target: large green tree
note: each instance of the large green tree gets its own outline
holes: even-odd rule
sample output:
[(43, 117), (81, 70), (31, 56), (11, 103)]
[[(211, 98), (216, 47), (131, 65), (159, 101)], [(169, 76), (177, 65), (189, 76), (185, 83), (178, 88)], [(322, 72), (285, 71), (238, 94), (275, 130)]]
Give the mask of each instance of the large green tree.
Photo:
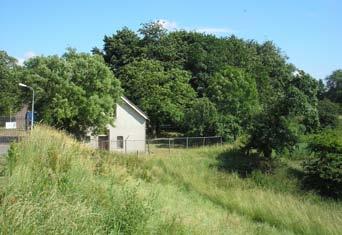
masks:
[(0, 109), (0, 116), (6, 116), (15, 114), (21, 107), (21, 100), (19, 87), (18, 85), (21, 72), (21, 68), (17, 64), (17, 60), (9, 55), (4, 51), (0, 51)]
[(251, 117), (259, 111), (258, 94), (255, 79), (243, 70), (235, 67), (228, 66), (216, 73), (210, 78), (208, 87), (206, 91), (206, 94), (213, 103), (215, 103), (217, 108), (221, 114), (234, 117), (237, 123), (235, 124), (242, 126), (246, 126), (251, 119)]
[(273, 150), (280, 152), (285, 149), (292, 149), (298, 142), (300, 134), (316, 130), (319, 126), (317, 107), (317, 82), (307, 74), (301, 71), (298, 75), (291, 76), (288, 80), (284, 80), (283, 88), (279, 90), (270, 101), (264, 105), (262, 110), (253, 120), (251, 128), (249, 130), (250, 137), (246, 146), (247, 150), (254, 148), (266, 158), (271, 159)]
[(146, 111), (151, 120), (151, 123), (155, 132), (158, 133), (161, 124), (173, 124), (178, 125), (182, 123), (185, 109), (191, 100), (195, 98), (195, 92), (189, 84), (190, 74), (184, 70), (176, 69), (165, 70), (165, 69), (160, 61), (142, 59), (144, 60), (133, 62), (121, 69), (119, 78), (125, 91), (125, 95), (141, 108)]
[[(125, 27), (123, 29), (119, 30), (111, 36), (105, 36), (103, 42), (104, 40), (103, 56), (107, 64), (109, 64), (113, 71), (117, 75), (119, 70), (123, 66), (135, 60), (135, 58), (142, 56), (143, 49), (140, 46), (140, 39), (138, 35), (133, 31)], [(92, 51), (98, 54), (102, 53), (96, 49)]]
[(26, 62), (26, 74), (24, 75), (26, 82), (36, 90), (36, 108), (39, 119), (43, 122), (58, 128), (64, 129), (78, 137), (82, 137), (90, 130), (96, 133), (101, 131), (105, 128), (106, 124), (112, 123), (115, 112), (115, 105), (121, 94), (120, 82), (113, 75), (100, 56), (80, 53), (70, 49), (62, 57), (54, 56), (41, 56), (33, 58)]
[(328, 88), (327, 94), (329, 98), (331, 101), (342, 104), (342, 69), (340, 69), (333, 72), (333, 73), (326, 78), (327, 84), (327, 90)]
[(219, 119), (219, 114), (216, 108), (214, 103), (211, 102), (208, 98), (204, 97), (204, 98), (195, 99), (190, 105), (187, 109), (185, 113), (185, 120), (184, 125), (187, 131), (187, 134), (195, 136), (207, 136), (216, 135), (218, 127)]

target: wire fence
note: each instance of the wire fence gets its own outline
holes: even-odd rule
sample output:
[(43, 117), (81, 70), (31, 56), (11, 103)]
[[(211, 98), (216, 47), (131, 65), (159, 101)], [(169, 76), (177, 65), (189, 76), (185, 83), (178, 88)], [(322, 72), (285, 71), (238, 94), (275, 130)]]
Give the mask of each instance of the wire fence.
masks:
[(210, 146), (222, 146), (222, 136), (196, 137), (188, 137), (166, 138), (159, 138), (144, 140), (134, 140), (130, 139), (114, 140), (108, 140), (109, 136), (99, 136), (99, 137), (88, 140), (87, 144), (95, 148), (99, 148), (99, 149), (118, 152), (125, 153), (148, 154), (169, 153), (173, 153), (178, 150), (181, 150), (191, 148), (196, 148)]
[(161, 138), (151, 139), (147, 140), (147, 153), (150, 154), (160, 153), (164, 153), (168, 152), (169, 153), (184, 149), (195, 148), (210, 146), (221, 146), (223, 142), (222, 141), (222, 137), (220, 136), (210, 136), (206, 137), (187, 137), (165, 138)]

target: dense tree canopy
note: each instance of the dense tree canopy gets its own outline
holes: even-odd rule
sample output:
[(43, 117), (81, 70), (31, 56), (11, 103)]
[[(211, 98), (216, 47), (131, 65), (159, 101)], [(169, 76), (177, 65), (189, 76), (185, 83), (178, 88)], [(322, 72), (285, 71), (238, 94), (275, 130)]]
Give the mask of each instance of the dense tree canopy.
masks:
[(255, 117), (250, 129), (249, 128), (250, 137), (247, 144), (247, 149), (255, 148), (267, 158), (270, 159), (272, 155), (272, 151), (275, 150), (279, 152), (285, 149), (290, 149), (296, 145), (299, 139), (300, 134), (311, 132), (318, 129), (319, 125), (317, 106), (317, 83), (307, 74), (301, 71), (283, 84), (284, 88), (273, 97), (264, 107), (262, 111), (257, 115)]
[(89, 129), (95, 132), (101, 131), (105, 126), (113, 121), (115, 110), (115, 105), (121, 94), (120, 84), (105, 64), (100, 56), (81, 53), (77, 53), (73, 50), (68, 50), (62, 57), (54, 56), (43, 57), (45, 56), (31, 58), (26, 64), (26, 71), (23, 78), (29, 84), (36, 89), (36, 109), (40, 120), (55, 127), (64, 129), (80, 137), (84, 136)]
[(126, 95), (136, 104), (148, 113), (155, 131), (159, 132), (160, 125), (165, 123), (180, 124), (183, 122), (184, 112), (185, 108), (195, 96), (195, 92), (189, 84), (190, 75), (187, 71), (176, 69), (165, 70), (163, 66), (159, 61), (142, 59), (144, 60), (134, 62), (122, 68), (119, 76)]
[(342, 104), (342, 69), (334, 71), (330, 76), (329, 75), (326, 79), (327, 83), (327, 87), (328, 91), (327, 90), (327, 95), (332, 101), (337, 103)]
[(226, 67), (219, 71), (212, 76), (209, 80), (209, 84), (206, 90), (207, 95), (211, 101), (215, 103), (219, 111), (223, 114), (227, 115), (231, 115), (237, 118), (237, 120), (240, 120), (240, 124), (242, 124), (246, 121), (250, 120), (251, 116), (259, 111), (259, 107), (258, 96), (255, 79), (241, 69), (232, 67)]
[(19, 78), (21, 71), (20, 67), (17, 65), (17, 61), (15, 58), (11, 57), (4, 51), (0, 51), (0, 101), (1, 99), (0, 106), (0, 116), (11, 115), (15, 114), (15, 112), (21, 108), (21, 102), (19, 88), (18, 84), (19, 82)]

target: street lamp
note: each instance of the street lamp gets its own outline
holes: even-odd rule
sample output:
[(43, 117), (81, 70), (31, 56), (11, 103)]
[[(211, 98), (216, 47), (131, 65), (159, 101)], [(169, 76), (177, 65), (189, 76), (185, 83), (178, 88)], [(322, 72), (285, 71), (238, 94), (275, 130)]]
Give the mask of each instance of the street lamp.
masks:
[(22, 83), (19, 83), (19, 86), (27, 88), (31, 90), (33, 94), (32, 95), (32, 107), (31, 112), (32, 110), (31, 125), (31, 130), (33, 130), (34, 116), (34, 99), (35, 95), (34, 90), (33, 88)]

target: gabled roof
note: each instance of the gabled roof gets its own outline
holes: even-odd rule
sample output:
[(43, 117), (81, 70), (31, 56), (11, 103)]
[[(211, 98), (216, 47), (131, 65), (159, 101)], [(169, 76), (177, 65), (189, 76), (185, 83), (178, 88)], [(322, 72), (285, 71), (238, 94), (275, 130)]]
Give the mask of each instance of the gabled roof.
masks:
[(149, 119), (147, 115), (129, 100), (126, 97), (122, 96), (121, 95), (121, 99), (129, 106), (139, 114), (145, 119), (147, 120)]

